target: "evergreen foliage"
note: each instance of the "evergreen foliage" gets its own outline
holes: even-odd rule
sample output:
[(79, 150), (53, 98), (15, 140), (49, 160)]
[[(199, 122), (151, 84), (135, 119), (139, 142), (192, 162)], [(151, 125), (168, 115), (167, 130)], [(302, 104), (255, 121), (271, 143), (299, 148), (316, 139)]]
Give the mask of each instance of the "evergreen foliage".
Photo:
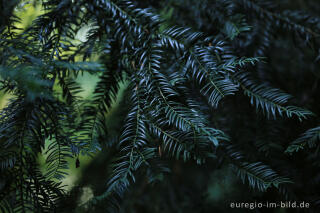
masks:
[[(320, 104), (319, 100), (320, 20), (315, 14), (320, 13), (320, 5), (316, 0), (305, 3), (297, 1), (289, 5), (286, 1), (234, 0), (167, 0), (163, 1), (93, 0), (46, 0), (32, 1), (42, 7), (43, 13), (24, 29), (16, 27), (21, 20), (16, 11), (30, 1), (1, 1), (0, 2), (0, 89), (12, 96), (7, 106), (0, 111), (0, 212), (69, 212), (67, 205), (75, 212), (212, 212), (205, 204), (194, 205), (198, 194), (186, 195), (186, 190), (170, 181), (170, 175), (175, 176), (183, 168), (190, 167), (194, 170), (185, 169), (191, 177), (204, 175), (192, 162), (208, 171), (215, 171), (228, 166), (244, 185), (248, 197), (243, 201), (266, 200), (300, 200), (310, 202), (311, 208), (307, 211), (316, 212), (320, 207), (319, 186), (319, 145), (320, 135), (319, 122)], [(76, 158), (76, 167), (81, 166), (78, 158), (82, 155), (95, 156), (105, 156), (102, 166), (106, 173), (91, 199), (81, 205), (72, 201), (79, 194), (80, 186), (66, 192), (62, 185), (62, 179), (68, 175), (68, 159)], [(99, 79), (90, 97), (85, 99), (81, 95), (82, 89), (76, 78), (84, 73), (95, 76)], [(112, 129), (107, 114), (113, 110), (122, 84), (126, 85), (124, 97), (120, 104), (119, 129)], [(162, 190), (154, 205), (148, 196), (154, 193), (152, 187)], [(77, 39), (77, 33), (86, 28), (86, 40)], [(45, 156), (45, 169), (40, 169), (38, 155)], [(178, 196), (188, 196), (188, 204), (179, 204)], [(177, 175), (185, 182), (189, 178)], [(306, 12), (299, 11), (302, 6)]]

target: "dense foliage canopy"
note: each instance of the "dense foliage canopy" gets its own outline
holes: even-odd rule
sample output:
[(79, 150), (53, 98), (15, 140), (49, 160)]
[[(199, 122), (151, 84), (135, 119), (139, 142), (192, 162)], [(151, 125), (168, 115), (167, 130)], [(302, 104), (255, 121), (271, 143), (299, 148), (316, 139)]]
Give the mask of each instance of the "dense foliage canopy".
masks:
[[(320, 5), (319, 1), (213, 0), (134, 0), (58, 0), (10, 1), (0, 0), (0, 89), (2, 93), (10, 94), (10, 98), (0, 112), (0, 212), (232, 212), (245, 212), (249, 209), (230, 209), (230, 202), (281, 201), (304, 201), (311, 204), (306, 212), (317, 212), (320, 208), (320, 123), (319, 74), (320, 48)], [(73, 159), (74, 167), (82, 167), (82, 155), (93, 157), (77, 184), (67, 190), (61, 183), (69, 174), (69, 160)], [(18, 27), (23, 18), (18, 13), (32, 4), (42, 12), (24, 27)], [(83, 75), (93, 76), (94, 89), (85, 98), (82, 94), (84, 89), (77, 79)], [(279, 209), (258, 209), (254, 212), (280, 212)], [(284, 209), (281, 213), (298, 211), (302, 209)]]

